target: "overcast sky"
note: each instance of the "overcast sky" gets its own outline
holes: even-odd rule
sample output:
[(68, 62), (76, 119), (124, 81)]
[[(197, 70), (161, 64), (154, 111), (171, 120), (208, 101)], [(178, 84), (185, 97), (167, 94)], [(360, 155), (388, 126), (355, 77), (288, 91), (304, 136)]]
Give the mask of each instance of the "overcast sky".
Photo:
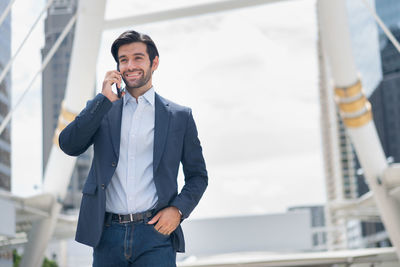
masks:
[[(160, 66), (154, 76), (153, 84), (157, 92), (169, 99), (192, 108), (199, 132), (209, 173), (209, 187), (193, 217), (203, 217), (284, 212), (288, 206), (325, 203), (325, 195), (319, 119), (316, 21), (315, 0), (300, 0), (261, 6), (228, 12), (139, 26), (132, 29), (148, 33), (157, 44), (160, 54)], [(40, 186), (42, 174), (41, 169), (41, 81), (39, 78), (12, 119), (12, 158), (13, 192), (22, 195), (30, 195), (41, 191), (33, 189), (35, 185)], [(13, 103), (18, 98), (40, 66), (40, 51), (44, 42), (42, 21), (38, 26), (13, 67)], [(15, 1), (12, 17), (13, 47), (14, 51), (43, 7), (44, 1)], [(114, 0), (108, 2), (106, 18), (136, 14), (180, 6), (187, 1), (142, 1)], [(116, 67), (109, 51), (112, 41), (126, 28), (104, 32), (98, 58), (97, 83), (99, 89), (106, 71)], [(204, 2), (197, 0), (190, 4)]]

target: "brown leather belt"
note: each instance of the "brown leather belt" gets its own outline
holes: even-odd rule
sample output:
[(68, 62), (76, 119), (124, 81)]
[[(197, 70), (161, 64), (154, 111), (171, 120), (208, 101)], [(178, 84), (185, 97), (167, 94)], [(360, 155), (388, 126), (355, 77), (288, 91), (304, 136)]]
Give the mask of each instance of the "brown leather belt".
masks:
[(144, 219), (148, 219), (150, 218), (154, 215), (155, 209), (139, 213), (131, 214), (125, 214), (125, 215), (110, 213), (106, 212), (106, 217), (111, 216), (111, 220), (114, 221), (119, 221), (117, 222), (122, 223), (141, 222), (146, 220)]

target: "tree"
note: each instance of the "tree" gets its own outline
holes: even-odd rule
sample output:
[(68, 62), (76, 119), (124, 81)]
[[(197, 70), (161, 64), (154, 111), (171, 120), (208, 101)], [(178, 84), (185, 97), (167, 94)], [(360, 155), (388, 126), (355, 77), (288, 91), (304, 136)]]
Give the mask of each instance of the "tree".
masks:
[[(18, 253), (14, 248), (13, 253), (13, 267), (19, 267), (22, 257), (22, 256), (18, 254)], [(43, 262), (42, 267), (58, 267), (58, 264), (54, 261), (50, 260), (46, 257), (45, 257)]]

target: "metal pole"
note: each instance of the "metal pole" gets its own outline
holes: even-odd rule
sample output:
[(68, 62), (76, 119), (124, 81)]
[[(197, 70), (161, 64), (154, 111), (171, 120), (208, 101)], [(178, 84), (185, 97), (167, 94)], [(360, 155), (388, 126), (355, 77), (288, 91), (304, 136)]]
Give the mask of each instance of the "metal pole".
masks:
[(350, 36), (346, 13), (345, 0), (319, 0), (318, 5), (318, 9), (320, 21), (322, 42), (330, 63), (330, 67), (335, 87), (335, 93), (342, 117), (358, 156), (370, 189), (373, 193), (376, 204), (380, 212), (382, 220), (389, 235), (392, 243), (396, 248), (398, 257), (400, 258), (400, 206), (394, 198), (389, 195), (387, 186), (382, 181), (382, 177), (384, 170), (388, 168), (384, 153), (381, 146), (372, 117), (371, 106), (362, 91), (362, 86), (357, 74), (351, 47)]
[(96, 65), (103, 27), (106, 0), (86, 0), (84, 1), (79, 1), (78, 14), (75, 31), (73, 50), (72, 49), (70, 68), (66, 90), (66, 97), (60, 114), (58, 127), (54, 138), (54, 142), (45, 172), (43, 189), (45, 193), (49, 193), (53, 195), (53, 202), (50, 209), (50, 217), (39, 221), (34, 224), (28, 236), (28, 242), (25, 247), (24, 254), (20, 267), (41, 267), (46, 247), (54, 231), (58, 216), (62, 207), (60, 203), (65, 197), (72, 172), (75, 164), (76, 158), (67, 156), (62, 152), (58, 146), (58, 134), (67, 124), (73, 120), (76, 115), (85, 105), (86, 101), (92, 97), (95, 80)]
[(23, 40), (15, 53), (9, 61), (5, 67), (2, 71), (0, 75), (0, 83), (1, 83), (10, 69), (15, 59), (30, 36), (33, 31), (40, 20), (42, 16), (51, 5), (54, 0), (49, 0), (46, 5), (42, 10), (38, 17), (37, 17), (35, 21), (28, 32), (25, 36), (24, 40)]
[[(70, 31), (75, 22), (76, 18), (76, 14), (70, 20), (59, 37), (57, 39), (55, 43), (50, 50), (42, 63), (41, 67), (36, 73), (31, 80), (27, 87), (19, 98), (16, 103), (11, 109), (3, 120), (1, 124), (0, 125), (0, 133), (1, 135), (3, 131), (10, 121), (12, 117), (13, 114), (27, 94), (36, 80), (37, 77), (41, 74), (48, 64), (56, 52), (58, 48), (59, 47), (66, 36)], [(0, 76), (0, 84), (2, 80)], [(10, 64), (13, 62), (11, 61), (8, 63)]]
[(288, 1), (290, 0), (227, 0), (223, 1), (220, 1), (179, 8), (163, 11), (154, 12), (146, 14), (127, 17), (109, 20), (105, 21), (104, 29), (105, 30), (144, 24), (157, 22), (166, 21), (173, 19), (185, 18), (190, 17), (221, 12), (262, 5), (280, 2)]
[(3, 12), (0, 17), (0, 27), (4, 21), (11, 10), (12, 6), (15, 1), (16, 0), (11, 0), (6, 8)]

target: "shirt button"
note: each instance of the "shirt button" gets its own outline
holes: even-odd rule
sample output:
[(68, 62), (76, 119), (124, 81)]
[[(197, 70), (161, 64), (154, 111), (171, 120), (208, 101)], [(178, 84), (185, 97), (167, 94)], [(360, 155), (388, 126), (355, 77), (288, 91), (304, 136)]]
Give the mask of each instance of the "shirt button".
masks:
[(104, 191), (105, 187), (105, 184), (101, 184), (101, 187)]
[(111, 166), (112, 164), (112, 167), (114, 167), (116, 166), (116, 162), (112, 162)]

